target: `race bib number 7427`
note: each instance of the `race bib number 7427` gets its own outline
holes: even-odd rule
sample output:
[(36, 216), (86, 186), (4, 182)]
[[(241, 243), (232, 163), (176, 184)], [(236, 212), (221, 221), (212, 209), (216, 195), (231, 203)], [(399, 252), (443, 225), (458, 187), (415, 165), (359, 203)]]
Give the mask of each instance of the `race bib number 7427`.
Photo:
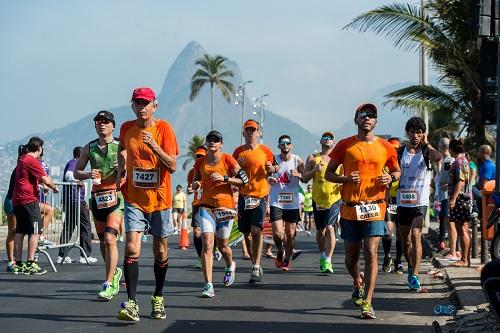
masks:
[(133, 186), (141, 188), (158, 188), (160, 184), (159, 176), (160, 172), (159, 168), (150, 169), (146, 169), (135, 167), (133, 169), (132, 177)]

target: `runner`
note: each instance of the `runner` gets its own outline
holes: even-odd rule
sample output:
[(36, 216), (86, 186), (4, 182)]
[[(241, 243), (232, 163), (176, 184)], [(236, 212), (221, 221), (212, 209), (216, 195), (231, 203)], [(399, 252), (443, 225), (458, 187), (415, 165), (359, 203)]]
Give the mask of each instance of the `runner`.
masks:
[(412, 117), (406, 122), (405, 129), (410, 144), (400, 147), (398, 151), (398, 158), (401, 169), (401, 177), (399, 181), (399, 188), (397, 194), (397, 210), (399, 230), (405, 255), (411, 260), (408, 263), (408, 285), (410, 290), (419, 291), (421, 287), (419, 276), (419, 272), (422, 253), (421, 233), (424, 220), (429, 203), (430, 189), (432, 177), (432, 171), (431, 162), (439, 162), (441, 159), (441, 154), (428, 143), (426, 133), (426, 126), (424, 120), (420, 117)]
[(278, 147), (281, 153), (274, 157), (279, 166), (279, 171), (271, 175), (268, 180), (271, 185), (270, 196), (270, 220), (273, 230), (273, 238), (278, 251), (275, 261), (276, 267), (286, 271), (291, 270), (291, 259), (293, 252), (296, 234), (296, 230), (297, 224), (300, 220), (299, 203), (299, 181), (304, 171), (304, 164), (300, 157), (292, 153), (293, 144), (289, 135), (281, 135), (278, 140)]
[(200, 206), (198, 216), (202, 233), (203, 245), (202, 266), (205, 282), (201, 297), (210, 298), (215, 296), (212, 280), (214, 237), (216, 233), (217, 245), (226, 264), (223, 284), (228, 287), (234, 283), (236, 265), (233, 260), (232, 251), (229, 245), (229, 239), (236, 212), (234, 208), (235, 204), (231, 186), (240, 186), (248, 183), (248, 177), (231, 155), (222, 152), (223, 138), (220, 132), (213, 130), (206, 135), (207, 155), (200, 158), (195, 162), (193, 184), (193, 190), (197, 190), (201, 187), (203, 192), (199, 202)]
[[(78, 180), (92, 179), (92, 193), (90, 205), (98, 237), (99, 237), (101, 254), (105, 262), (105, 280), (98, 294), (98, 299), (109, 300), (119, 292), (122, 270), (117, 267), (118, 257), (117, 239), (123, 214), (120, 208), (122, 202), (118, 196), (116, 184), (117, 174), (117, 155), (119, 143), (117, 139), (113, 137), (113, 131), (115, 127), (114, 115), (108, 111), (100, 111), (94, 118), (94, 124), (98, 138), (90, 142), (84, 147), (76, 164), (74, 177)], [(91, 172), (85, 172), (84, 170), (90, 160)]]
[[(15, 181), (16, 167), (12, 171), (10, 178), (8, 190), (4, 200), (3, 208), (5, 213), (7, 217), (7, 224), (8, 230), (5, 242), (6, 249), (8, 262), (6, 270), (8, 272), (13, 272), (16, 263), (14, 259), (14, 240), (16, 233), (16, 219), (12, 202), (12, 199)], [(18, 148), (18, 159), (26, 153), (27, 149), (25, 145), (20, 145)]]
[[(198, 256), (198, 260), (195, 265), (196, 268), (201, 268), (201, 259), (202, 243), (200, 223), (198, 218), (199, 204), (201, 198), (202, 192), (201, 188), (196, 191), (195, 192), (192, 188), (193, 179), (194, 175), (194, 167), (188, 172), (187, 181), (188, 184), (187, 189), (188, 194), (193, 193), (192, 210), (191, 216), (192, 216), (191, 222), (191, 226), (193, 230), (193, 242)], [(200, 146), (196, 150), (195, 155), (196, 161), (207, 154), (207, 148), (204, 146)]]
[(156, 288), (151, 299), (152, 310), (151, 317), (155, 319), (165, 319), (166, 315), (164, 307), (163, 288), (168, 267), (168, 254), (167, 237), (174, 232), (171, 205), (171, 183), (170, 174), (176, 171), (176, 158), (178, 154), (178, 147), (174, 130), (168, 122), (155, 118), (154, 113), (158, 106), (155, 94), (151, 88), (136, 88), (132, 96), (132, 109), (137, 119), (125, 122), (120, 128), (120, 143), (118, 153), (118, 172), (117, 187), (126, 178), (121, 188), (124, 198), (125, 214), (126, 242), (124, 264), (124, 274), (127, 287), (128, 301), (118, 315), (118, 319), (139, 322), (139, 307), (137, 303), (136, 295), (139, 273), (139, 260), (142, 235), (147, 228), (153, 236), (154, 271)]
[[(340, 213), (341, 198), (340, 193), (340, 186), (325, 179), (325, 171), (330, 159), (329, 155), (335, 146), (334, 134), (328, 131), (322, 134), (320, 141), (322, 151), (308, 156), (306, 163), (305, 171), (301, 180), (306, 183), (313, 179), (312, 193), (314, 220), (316, 227), (316, 239), (320, 253), (319, 264), (319, 268), (321, 273), (333, 274), (332, 258), (336, 243), (335, 229)], [(338, 174), (343, 169), (339, 165)]]
[(304, 196), (303, 206), (304, 206), (303, 216), (304, 224), (304, 228), (308, 236), (311, 236), (311, 228), (313, 221), (313, 210), (312, 189), (312, 184), (308, 184), (307, 187), (307, 191)]
[[(361, 318), (368, 319), (375, 319), (375, 313), (371, 304), (378, 271), (377, 250), (380, 239), (385, 233), (385, 223), (384, 218), (386, 209), (385, 196), (386, 186), (392, 182), (398, 180), (400, 175), (396, 152), (388, 142), (376, 136), (373, 132), (377, 122), (377, 107), (372, 104), (362, 104), (356, 110), (354, 121), (358, 128), (357, 135), (342, 139), (336, 146), (330, 154), (331, 160), (328, 165), (325, 178), (330, 181), (343, 184), (341, 191), (343, 204), (341, 210), (341, 237), (345, 240), (346, 260), (346, 266), (354, 281), (354, 290), (352, 294), (352, 299), (355, 305), (361, 306)], [(360, 251), (362, 246), (365, 260), (364, 281), (360, 273), (359, 262)], [(342, 163), (344, 170), (344, 175), (340, 176), (335, 172)], [(389, 168), (390, 174), (383, 171), (385, 166)]]
[[(393, 263), (396, 274), (402, 274), (401, 258), (403, 253), (399, 233), (399, 228), (396, 222), (397, 212), (397, 191), (399, 184), (398, 180), (390, 184), (386, 193), (387, 207), (387, 212), (385, 217), (387, 232), (382, 238), (382, 242), (384, 254), (384, 258), (382, 268), (382, 272), (391, 273)], [(394, 232), (396, 233), (396, 261), (393, 262), (390, 252), (392, 244), (392, 240)], [(387, 140), (394, 148), (397, 152), (400, 146), (400, 140), (394, 137)], [(398, 270), (401, 266), (401, 272)], [(396, 223), (396, 231), (394, 227)]]
[[(17, 163), (15, 181), (12, 199), (13, 207), (16, 219), (16, 233), (14, 241), (14, 252), (16, 264), (12, 271), (16, 274), (29, 274), (40, 275), (48, 272), (39, 266), (34, 260), (39, 238), (39, 230), (42, 226), (41, 216), (39, 204), (39, 183), (45, 184), (56, 193), (59, 191), (57, 187), (49, 176), (46, 175), (38, 160), (37, 160), (42, 151), (43, 141), (40, 137), (31, 137), (27, 145), (27, 153), (20, 157)], [(28, 251), (27, 262), (22, 261), (23, 244), (25, 235), (28, 235)]]
[(278, 168), (274, 159), (274, 155), (268, 146), (258, 143), (260, 132), (260, 125), (256, 120), (249, 119), (244, 123), (243, 130), (243, 135), (245, 140), (245, 144), (236, 148), (233, 154), (233, 156), (248, 176), (249, 180), (248, 184), (240, 189), (238, 204), (238, 228), (245, 236), (247, 247), (251, 254), (253, 265), (249, 281), (250, 283), (261, 282), (263, 273), (260, 263), (261, 259), (263, 242), (262, 235), (262, 227), (265, 217), (267, 206), (267, 199), (270, 189), (267, 179), (268, 173), (277, 172)]

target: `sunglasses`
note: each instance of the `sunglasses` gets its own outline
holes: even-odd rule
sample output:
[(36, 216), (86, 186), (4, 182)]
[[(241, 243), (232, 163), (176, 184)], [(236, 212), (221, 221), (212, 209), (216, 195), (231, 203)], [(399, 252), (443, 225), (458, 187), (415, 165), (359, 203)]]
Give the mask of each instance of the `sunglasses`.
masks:
[(334, 140), (334, 137), (330, 136), (323, 136), (322, 135), (321, 140), (327, 141), (330, 140)]
[(211, 136), (209, 137), (207, 137), (206, 140), (208, 142), (218, 143), (222, 141), (219, 137)]
[(97, 119), (96, 118), (95, 123), (100, 124), (98, 123), (107, 124), (111, 123), (111, 121), (107, 119), (103, 118), (99, 118), (101, 119)]
[(376, 119), (377, 117), (377, 115), (371, 112), (361, 112), (357, 115), (358, 116), (356, 117), (361, 119), (367, 117), (371, 119)]
[(280, 140), (279, 145), (283, 146), (286, 145), (291, 145), (291, 141), (287, 141), (283, 140), (285, 141), (281, 141)]

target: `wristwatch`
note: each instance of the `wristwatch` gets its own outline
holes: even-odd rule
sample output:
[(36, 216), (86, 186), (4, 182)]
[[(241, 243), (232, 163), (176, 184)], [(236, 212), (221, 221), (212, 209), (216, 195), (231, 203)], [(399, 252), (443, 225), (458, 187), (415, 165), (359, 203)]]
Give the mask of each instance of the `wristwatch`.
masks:
[(229, 178), (227, 175), (225, 175), (223, 180), (224, 182), (228, 182)]
[(397, 180), (395, 176), (391, 174), (391, 178), (392, 182), (398, 181)]

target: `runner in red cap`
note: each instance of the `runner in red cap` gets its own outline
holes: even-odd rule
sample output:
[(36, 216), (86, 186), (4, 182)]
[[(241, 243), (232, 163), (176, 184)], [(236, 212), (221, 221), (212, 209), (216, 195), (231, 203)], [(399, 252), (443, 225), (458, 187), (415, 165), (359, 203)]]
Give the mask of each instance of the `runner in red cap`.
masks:
[(118, 163), (118, 172), (117, 187), (125, 179), (125, 183), (121, 187), (125, 203), (125, 218), (126, 240), (124, 263), (124, 273), (127, 287), (128, 301), (125, 307), (118, 313), (118, 319), (139, 322), (139, 309), (136, 298), (136, 294), (139, 272), (139, 258), (141, 246), (141, 238), (146, 229), (153, 237), (154, 271), (156, 288), (151, 299), (152, 310), (151, 317), (155, 319), (166, 319), (164, 307), (163, 288), (168, 266), (168, 256), (167, 237), (173, 233), (171, 189), (171, 181), (170, 176), (176, 169), (176, 158), (178, 154), (178, 147), (174, 130), (168, 122), (155, 118), (154, 114), (158, 106), (153, 90), (149, 88), (136, 88), (132, 96), (132, 109), (137, 119), (125, 122), (120, 128), (120, 141)]

